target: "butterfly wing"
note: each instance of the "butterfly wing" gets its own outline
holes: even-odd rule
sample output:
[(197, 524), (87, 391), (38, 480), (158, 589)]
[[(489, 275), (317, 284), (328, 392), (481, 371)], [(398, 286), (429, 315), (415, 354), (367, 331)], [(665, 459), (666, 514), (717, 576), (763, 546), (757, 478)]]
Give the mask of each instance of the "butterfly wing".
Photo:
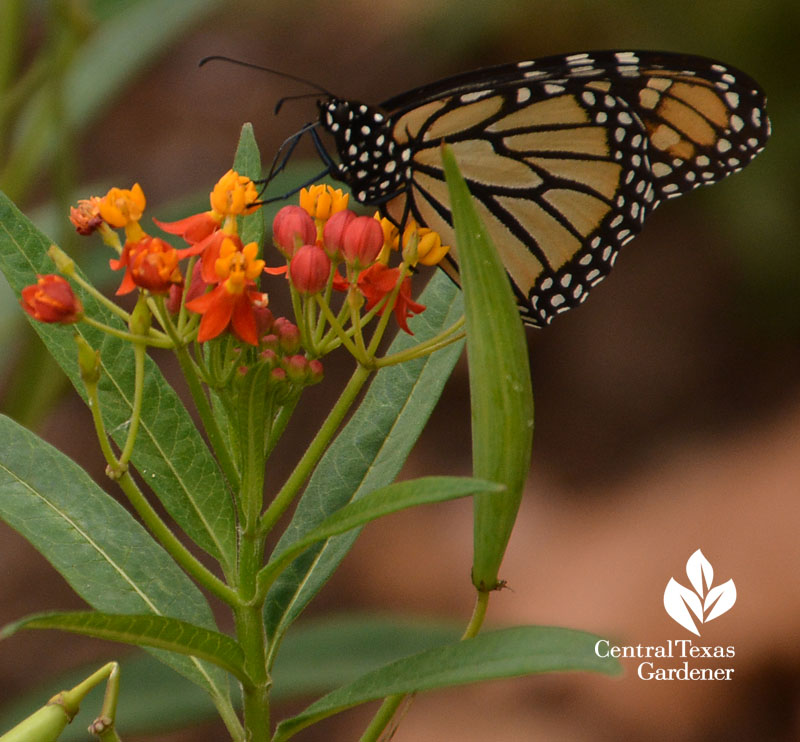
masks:
[[(744, 167), (763, 147), (770, 133), (763, 94), (754, 81), (739, 71), (702, 57), (646, 52), (592, 52), (495, 67), (452, 77), (408, 92), (384, 102), (394, 143), (409, 156), (402, 164), (409, 176), (406, 188), (379, 207), (399, 223), (409, 215), (453, 241), (449, 200), (438, 149), (443, 141), (451, 145), (489, 233), (510, 274), (526, 323), (537, 325), (549, 323), (552, 317), (584, 301), (590, 289), (611, 270), (620, 247), (638, 234), (645, 216), (663, 200), (715, 181)], [(458, 280), (457, 257), (454, 253), (445, 269)]]

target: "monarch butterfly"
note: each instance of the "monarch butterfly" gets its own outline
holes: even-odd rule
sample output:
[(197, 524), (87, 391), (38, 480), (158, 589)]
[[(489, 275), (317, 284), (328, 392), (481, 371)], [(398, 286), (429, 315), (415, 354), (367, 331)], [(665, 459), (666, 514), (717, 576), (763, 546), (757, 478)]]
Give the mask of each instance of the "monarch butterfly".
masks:
[[(480, 69), (434, 82), (390, 98), (378, 107), (335, 97), (328, 92), (318, 101), (319, 117), (283, 144), (287, 149), (279, 165), (277, 154), (271, 175), (283, 168), (299, 138), (308, 131), (330, 176), (346, 183), (357, 201), (374, 207), (400, 226), (411, 216), (453, 244), (452, 220), (439, 150), (442, 142), (450, 143), (485, 225), (507, 268), (526, 324), (539, 326), (583, 301), (614, 265), (619, 249), (639, 232), (645, 217), (664, 199), (675, 197), (738, 171), (763, 149), (771, 131), (762, 90), (748, 75), (717, 61), (697, 56), (648, 51), (602, 51), (569, 54)], [(339, 162), (325, 150), (318, 129), (333, 135)], [(444, 270), (458, 281), (457, 256), (451, 252)]]

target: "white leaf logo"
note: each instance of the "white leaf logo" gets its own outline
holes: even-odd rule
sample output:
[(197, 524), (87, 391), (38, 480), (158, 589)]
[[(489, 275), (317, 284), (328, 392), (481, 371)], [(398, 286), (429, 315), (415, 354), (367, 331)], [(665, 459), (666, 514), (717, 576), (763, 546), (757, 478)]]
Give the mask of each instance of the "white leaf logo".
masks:
[(699, 549), (687, 559), (686, 570), (692, 590), (677, 582), (674, 578), (670, 578), (664, 593), (664, 606), (669, 616), (679, 624), (699, 637), (701, 635), (694, 620), (701, 624), (714, 619), (728, 611), (735, 603), (737, 595), (735, 586), (732, 578), (720, 585), (713, 587), (713, 567)]

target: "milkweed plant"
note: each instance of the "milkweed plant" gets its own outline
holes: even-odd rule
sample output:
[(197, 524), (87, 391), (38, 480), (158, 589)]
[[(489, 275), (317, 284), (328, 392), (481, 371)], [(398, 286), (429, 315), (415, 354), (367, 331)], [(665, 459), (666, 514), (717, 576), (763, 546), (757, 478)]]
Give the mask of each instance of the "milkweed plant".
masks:
[[(361, 740), (379, 740), (402, 704), (418, 692), (505, 676), (571, 670), (617, 673), (616, 661), (595, 656), (596, 636), (570, 629), (532, 626), (482, 629), (490, 595), (504, 585), (498, 574), (528, 472), (533, 426), (533, 406), (524, 334), (505, 272), (485, 233), (450, 152), (442, 151), (451, 193), (463, 294), (439, 271), (419, 296), (415, 291), (424, 267), (436, 265), (449, 251), (436, 233), (410, 222), (401, 233), (392, 222), (348, 209), (348, 195), (323, 184), (301, 190), (298, 202), (279, 209), (269, 234), (259, 204), (259, 157), (250, 125), (243, 128), (234, 165), (210, 190), (210, 210), (171, 223), (148, 218), (145, 191), (137, 184), (80, 200), (68, 216), (84, 239), (102, 242), (119, 283), (115, 296), (134, 297), (124, 307), (100, 293), (70, 257), (39, 232), (4, 195), (0, 201), (0, 264), (36, 331), (86, 402), (109, 477), (127, 507), (105, 492), (71, 460), (8, 418), (0, 418), (0, 516), (48, 559), (92, 610), (31, 615), (3, 628), (4, 639), (24, 629), (54, 629), (140, 646), (206, 692), (235, 742), (279, 742), (348, 708), (381, 700)], [(300, 713), (277, 721), (272, 712), (272, 697), (286, 697), (277, 668), (283, 648), (302, 644), (301, 613), (331, 576), (364, 525), (389, 512), (469, 496), (474, 502), (474, 562), (452, 579), (472, 579), (476, 600), (460, 639), (430, 635), (420, 622), (405, 656), (391, 654), (364, 674), (343, 677)], [(462, 349), (465, 336), (470, 373), (473, 477), (430, 476), (394, 482)], [(56, 741), (91, 688), (105, 684), (103, 702), (88, 732), (103, 740), (120, 740), (116, 710), (124, 718), (125, 663), (110, 662), (46, 702), (0, 739)], [(291, 417), (302, 417), (305, 389), (326, 384), (325, 361), (330, 353), (350, 354), (354, 370), (328, 415), (276, 491), (265, 487), (265, 472)], [(174, 352), (193, 408), (190, 412), (148, 355), (151, 349)], [(269, 298), (283, 291), (291, 297), (291, 317), (275, 316)], [(312, 656), (292, 669), (312, 680), (318, 669)], [(214, 621), (224, 608), (232, 617), (233, 632), (223, 633)], [(371, 662), (369, 632), (362, 636), (365, 667)], [(336, 652), (338, 633), (328, 632), (329, 651)], [(383, 337), (397, 326), (397, 337), (387, 346)], [(153, 221), (167, 237), (151, 235)]]

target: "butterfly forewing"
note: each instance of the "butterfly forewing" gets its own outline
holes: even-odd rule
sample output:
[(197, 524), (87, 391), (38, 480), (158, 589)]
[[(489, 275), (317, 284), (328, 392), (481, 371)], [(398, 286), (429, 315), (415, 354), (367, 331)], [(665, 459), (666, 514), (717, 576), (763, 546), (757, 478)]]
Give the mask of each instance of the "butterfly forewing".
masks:
[[(358, 201), (376, 205), (400, 225), (409, 217), (440, 232), (452, 244), (451, 216), (439, 151), (442, 141), (451, 145), (489, 233), (510, 274), (526, 322), (538, 325), (585, 300), (589, 290), (609, 272), (620, 248), (638, 232), (646, 215), (662, 200), (715, 181), (744, 167), (763, 147), (770, 132), (763, 95), (751, 78), (725, 65), (701, 57), (651, 52), (589, 52), (494, 67), (459, 75), (404, 93), (385, 102), (380, 110), (352, 103), (347, 126), (333, 131), (342, 163), (332, 174), (350, 184)], [(445, 268), (457, 281), (457, 255), (453, 254)], [(337, 111), (349, 104), (336, 101)]]

